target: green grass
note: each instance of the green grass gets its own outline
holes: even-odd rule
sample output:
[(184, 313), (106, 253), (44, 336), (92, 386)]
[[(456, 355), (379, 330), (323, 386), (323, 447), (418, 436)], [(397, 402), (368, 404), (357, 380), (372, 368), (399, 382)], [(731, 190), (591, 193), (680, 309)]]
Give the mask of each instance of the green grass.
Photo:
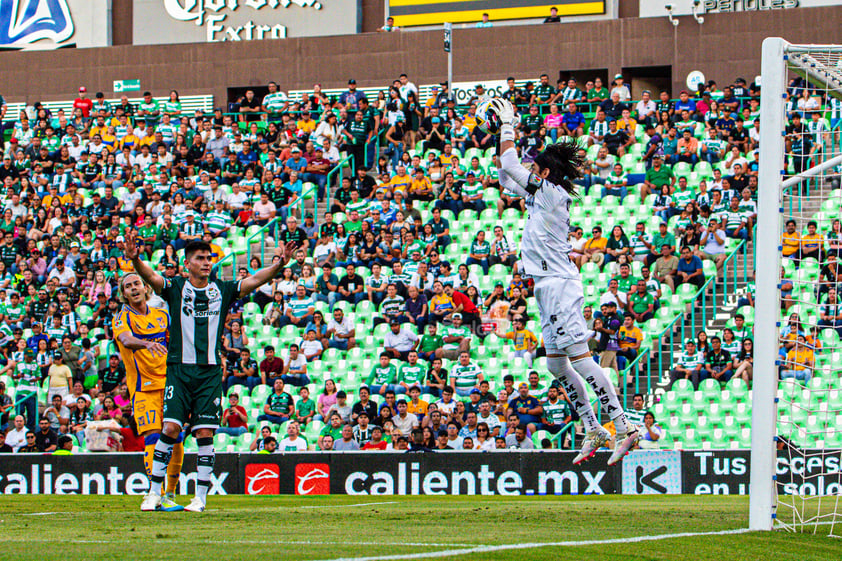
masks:
[[(424, 553), (493, 545), (617, 540), (639, 536), (741, 529), (747, 525), (747, 497), (676, 496), (666, 497), (579, 496), (575, 497), (307, 497), (210, 497), (208, 511), (200, 515), (185, 513), (140, 513), (140, 497), (58, 496), (15, 496), (0, 496), (0, 558), (21, 561), (32, 559), (139, 559), (244, 560), (285, 559), (301, 561), (392, 555), (411, 560)], [(673, 538), (637, 543), (583, 545), (554, 545), (496, 551), (460, 552), (439, 558), (448, 559), (555, 561), (559, 559), (629, 561), (692, 559), (696, 561), (817, 560), (826, 561), (842, 559), (842, 541), (824, 536), (776, 532)]]

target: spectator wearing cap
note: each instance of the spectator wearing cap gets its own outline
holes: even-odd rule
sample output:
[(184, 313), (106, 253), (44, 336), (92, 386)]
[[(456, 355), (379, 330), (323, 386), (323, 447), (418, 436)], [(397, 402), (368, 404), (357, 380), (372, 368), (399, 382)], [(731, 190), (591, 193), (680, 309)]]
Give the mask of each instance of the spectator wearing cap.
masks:
[(119, 355), (110, 355), (107, 367), (99, 373), (100, 382), (99, 385), (99, 392), (105, 394), (114, 394), (126, 380), (126, 372)]
[(64, 257), (59, 256), (55, 259), (54, 264), (55, 268), (51, 270), (48, 276), (48, 280), (55, 278), (61, 287), (73, 287), (76, 283), (76, 276), (72, 270), (66, 266)]
[(610, 93), (612, 97), (617, 92), (620, 101), (625, 102), (631, 100), (631, 94), (628, 85), (624, 83), (624, 77), (619, 73), (614, 76), (613, 85)]
[(402, 327), (400, 321), (393, 318), (390, 322), (390, 330), (386, 335), (384, 339), (384, 352), (388, 354), (391, 358), (396, 358), (407, 362), (410, 352), (415, 350), (420, 339), (418, 335), (409, 329)]
[(87, 90), (85, 86), (80, 86), (78, 90), (78, 96), (73, 103), (73, 109), (80, 109), (84, 118), (90, 117), (93, 106), (92, 100), (87, 97)]

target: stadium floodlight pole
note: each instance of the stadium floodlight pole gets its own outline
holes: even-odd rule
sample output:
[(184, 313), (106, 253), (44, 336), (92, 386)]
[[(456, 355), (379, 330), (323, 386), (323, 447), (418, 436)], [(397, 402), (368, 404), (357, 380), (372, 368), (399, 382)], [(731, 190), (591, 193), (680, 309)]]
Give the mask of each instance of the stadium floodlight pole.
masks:
[(781, 255), (780, 249), (782, 201), (781, 183), (785, 172), (784, 151), (784, 124), (786, 81), (785, 48), (787, 44), (782, 38), (766, 38), (762, 45), (763, 102), (761, 107), (760, 130), (763, 138), (759, 152), (758, 226), (756, 240), (757, 270), (755, 274), (756, 289), (755, 336), (756, 346), (752, 403), (750, 497), (749, 527), (753, 530), (772, 530), (775, 511), (775, 468), (776, 448), (774, 440), (777, 426), (775, 397), (777, 389), (777, 349), (779, 308), (777, 304), (780, 279)]

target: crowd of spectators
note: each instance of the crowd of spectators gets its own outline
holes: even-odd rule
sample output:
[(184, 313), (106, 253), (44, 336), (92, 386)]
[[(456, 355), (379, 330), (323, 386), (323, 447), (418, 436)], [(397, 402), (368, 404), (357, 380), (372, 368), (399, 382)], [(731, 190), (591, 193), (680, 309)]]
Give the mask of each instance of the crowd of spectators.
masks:
[[(463, 430), (476, 448), (492, 446), (472, 428), (473, 412), (508, 434), (560, 430), (571, 414), (561, 387), (555, 402), (538, 373), (515, 388), (515, 379), (502, 380), (507, 396), (486, 377), (478, 347), (491, 338), (506, 342), (508, 357), (527, 368), (544, 353), (530, 305), (531, 281), (520, 276), (516, 235), (504, 219), (524, 213), (524, 201), (498, 185), (494, 139), (476, 128), (476, 104), (488, 95), (480, 85), (467, 105), (456, 107), (445, 82), (424, 99), (407, 75), (402, 75), (372, 100), (351, 79), (342, 95), (325, 95), (318, 85), (308, 94), (291, 99), (273, 81), (261, 99), (251, 90), (225, 111), (183, 113), (177, 91), (158, 101), (147, 91), (142, 102), (90, 100), (82, 87), (70, 116), (37, 105), (16, 120), (0, 168), (6, 196), (0, 262), (4, 374), (15, 381), (14, 401), (0, 384), (4, 426), (16, 407), (33, 433), (40, 416), (48, 416), (55, 434), (79, 434), (87, 421), (110, 417), (128, 426), (131, 412), (119, 362), (107, 349), (110, 319), (118, 308), (115, 283), (131, 266), (123, 257), (124, 231), (135, 228), (148, 260), (166, 277), (181, 274), (180, 247), (196, 237), (212, 241), (221, 260), (231, 234), (278, 220), (267, 233), (300, 246), (281, 276), (253, 297), (262, 324), (293, 335), (280, 349), (250, 341), (250, 302), (238, 302), (226, 320), (224, 376), (231, 400), (222, 431), (237, 437), (258, 422), (287, 423), (288, 439), (315, 420), (334, 428), (333, 440), (367, 445), (378, 427), (382, 443), (420, 428), (425, 445), (434, 448), (442, 430), (452, 446)], [(635, 209), (632, 220), (592, 219), (589, 237), (573, 215), (572, 256), (584, 275), (601, 275), (597, 306), (585, 308), (593, 349), (601, 365), (621, 373), (638, 357), (647, 327), (666, 296), (686, 284), (698, 288), (722, 267), (731, 243), (751, 239), (756, 213), (759, 88), (740, 79), (721, 91), (711, 82), (696, 95), (645, 92), (635, 103), (621, 74), (607, 88), (598, 77), (579, 85), (574, 77), (553, 86), (546, 74), (521, 89), (511, 77), (503, 94), (521, 113), (518, 146), (526, 162), (546, 145), (566, 137), (579, 140), (585, 164), (579, 185), (587, 204)], [(749, 334), (731, 334), (731, 340), (687, 347), (687, 359), (672, 370), (672, 378), (751, 377)], [(364, 385), (346, 392), (313, 371), (314, 363), (364, 346), (375, 363)], [(380, 408), (365, 413), (366, 422), (345, 414), (349, 396), (359, 405), (367, 391), (377, 394)], [(475, 229), (466, 243), (461, 225), (482, 215), (498, 218), (490, 232)], [(258, 420), (236, 401), (259, 394), (264, 400)], [(309, 195), (330, 203), (322, 217), (302, 209)], [(353, 173), (329, 175), (346, 154), (353, 160)], [(813, 106), (798, 101), (793, 105), (793, 124)], [(262, 265), (257, 256), (236, 268), (236, 276)], [(335, 396), (334, 411), (325, 410), (323, 396)], [(36, 399), (43, 380), (49, 380), (44, 401)], [(635, 381), (631, 368), (617, 385)], [(810, 252), (799, 243), (799, 259)]]

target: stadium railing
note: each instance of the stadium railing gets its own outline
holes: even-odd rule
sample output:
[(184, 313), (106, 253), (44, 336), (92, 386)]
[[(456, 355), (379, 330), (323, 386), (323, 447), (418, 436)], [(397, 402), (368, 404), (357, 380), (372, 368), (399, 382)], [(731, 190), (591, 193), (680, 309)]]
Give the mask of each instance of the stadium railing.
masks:
[[(182, 107), (182, 113), (192, 117), (196, 110), (200, 110), (212, 113), (214, 106), (214, 98), (212, 94), (202, 94), (200, 95), (187, 95), (179, 97)], [(54, 113), (63, 109), (68, 118), (72, 117), (74, 100), (63, 100), (61, 101), (49, 101), (41, 102), (42, 106)], [(21, 111), (26, 109), (32, 106), (24, 102), (16, 102), (12, 103), (8, 103), (6, 117), (2, 122), (6, 123), (17, 121)], [(136, 98), (129, 98), (129, 102), (135, 106), (143, 101), (142, 97)], [(113, 98), (104, 100), (111, 105), (116, 105), (120, 103), (120, 98)], [(167, 98), (154, 98), (158, 101), (165, 101)]]

